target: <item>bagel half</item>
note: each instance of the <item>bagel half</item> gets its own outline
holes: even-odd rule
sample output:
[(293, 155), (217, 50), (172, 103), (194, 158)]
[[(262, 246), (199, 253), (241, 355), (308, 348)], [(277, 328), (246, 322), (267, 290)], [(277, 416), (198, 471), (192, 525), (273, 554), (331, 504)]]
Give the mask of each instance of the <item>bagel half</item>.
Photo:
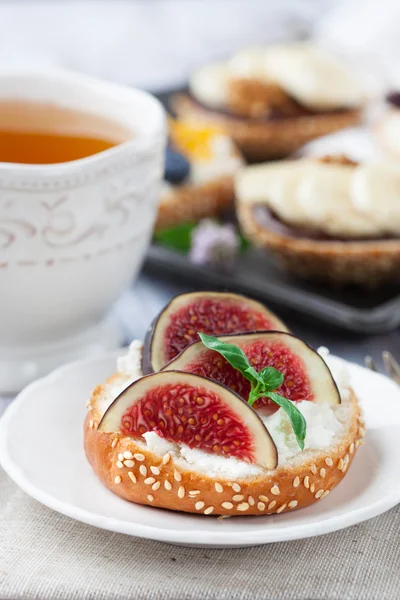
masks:
[(342, 430), (335, 436), (331, 445), (323, 450), (306, 450), (273, 470), (265, 470), (254, 476), (235, 478), (214, 477), (194, 469), (193, 465), (182, 466), (182, 459), (174, 457), (172, 453), (157, 454), (146, 447), (144, 441), (125, 436), (118, 432), (113, 433), (99, 432), (97, 428), (102, 416), (118, 392), (112, 397), (110, 390), (121, 390), (132, 381), (127, 375), (116, 374), (104, 384), (96, 387), (88, 404), (88, 412), (84, 425), (84, 443), (86, 455), (93, 469), (103, 484), (120, 497), (135, 503), (198, 514), (235, 516), (275, 514), (306, 507), (323, 498), (343, 479), (350, 466), (364, 435), (364, 424), (355, 394), (350, 391), (349, 398), (341, 407), (341, 418)]

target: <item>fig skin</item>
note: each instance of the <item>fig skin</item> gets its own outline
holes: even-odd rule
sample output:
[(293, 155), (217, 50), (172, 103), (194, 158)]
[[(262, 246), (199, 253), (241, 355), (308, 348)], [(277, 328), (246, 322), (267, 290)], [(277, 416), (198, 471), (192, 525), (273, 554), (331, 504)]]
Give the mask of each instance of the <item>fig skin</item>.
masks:
[[(243, 295), (226, 292), (206, 291), (186, 293), (175, 296), (159, 314), (155, 317), (145, 335), (144, 345), (142, 359), (142, 368), (144, 375), (159, 371), (168, 361), (159, 361), (155, 355), (160, 354), (160, 349), (156, 347), (156, 343), (161, 344), (160, 340), (156, 340), (159, 329), (165, 327), (164, 322), (173, 314), (172, 309), (176, 306), (177, 311), (185, 306), (189, 309), (190, 305), (200, 298), (211, 299), (214, 297), (216, 301), (221, 302), (225, 301), (235, 303), (240, 307), (241, 301), (256, 313), (263, 315), (270, 321), (273, 329), (287, 332), (288, 330), (284, 323), (273, 313), (266, 308), (263, 304)], [(229, 331), (225, 332), (217, 331), (213, 332), (207, 331), (203, 332), (212, 335), (224, 335), (243, 332), (247, 330), (244, 328), (237, 332)]]
[[(317, 404), (319, 398), (329, 398), (329, 404), (333, 405), (341, 403), (341, 397), (336, 383), (328, 367), (322, 357), (308, 344), (296, 336), (290, 333), (277, 331), (257, 331), (217, 336), (219, 340), (236, 345), (242, 348), (246, 347), (252, 342), (264, 341), (277, 342), (288, 348), (295, 356), (299, 357), (303, 360), (305, 371), (311, 384), (311, 386), (317, 397), (315, 401)], [(162, 372), (168, 370), (178, 370), (185, 371), (187, 366), (189, 366), (196, 361), (196, 355), (200, 358), (201, 354), (208, 350), (200, 341), (191, 344), (185, 348), (182, 352), (163, 367)], [(323, 386), (319, 386), (315, 385), (315, 366), (320, 367), (319, 375), (326, 380)], [(257, 402), (254, 407), (256, 410), (263, 407), (262, 403)], [(313, 362), (307, 371), (307, 364), (311, 359)], [(290, 393), (285, 395), (290, 399)], [(223, 383), (217, 380), (219, 384)]]
[[(123, 416), (127, 411), (145, 398), (147, 394), (165, 385), (176, 384), (183, 384), (196, 390), (201, 389), (204, 395), (211, 394), (228, 409), (240, 423), (246, 433), (251, 434), (254, 446), (243, 450), (253, 452), (253, 460), (249, 461), (268, 469), (275, 469), (278, 463), (278, 454), (276, 446), (266, 426), (255, 410), (237, 394), (229, 388), (210, 379), (195, 374), (173, 370), (147, 375), (135, 381), (125, 388), (106, 410), (98, 426), (98, 432), (103, 433), (120, 432)], [(194, 433), (198, 427), (197, 432), (202, 433), (203, 426), (198, 420), (196, 425), (190, 425), (182, 419), (181, 423), (185, 429)], [(202, 409), (209, 410), (209, 406), (204, 405), (204, 409), (195, 403), (190, 405), (191, 414), (201, 413)], [(165, 435), (167, 440), (178, 443), (182, 438), (182, 434), (176, 433), (176, 436)], [(222, 454), (226, 456), (232, 456), (240, 460), (248, 460), (236, 453)], [(206, 450), (201, 441), (189, 446)], [(156, 416), (157, 421), (165, 419), (165, 413), (161, 412)], [(227, 427), (231, 426), (232, 422), (228, 413)], [(153, 431), (155, 427), (149, 427), (147, 431)], [(165, 428), (164, 433), (169, 431)]]

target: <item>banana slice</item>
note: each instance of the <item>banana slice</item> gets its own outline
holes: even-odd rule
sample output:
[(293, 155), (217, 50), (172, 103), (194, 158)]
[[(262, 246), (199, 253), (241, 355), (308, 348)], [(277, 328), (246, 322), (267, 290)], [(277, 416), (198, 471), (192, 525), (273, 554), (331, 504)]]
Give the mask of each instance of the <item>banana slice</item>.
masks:
[(189, 88), (192, 96), (205, 105), (214, 108), (222, 107), (226, 104), (228, 95), (227, 88), (229, 77), (229, 70), (226, 62), (217, 62), (205, 66), (194, 72), (189, 81)]
[(353, 206), (361, 213), (373, 220), (379, 225), (384, 232), (388, 233), (397, 234), (400, 230), (400, 167), (387, 163), (373, 163), (369, 164), (361, 165), (355, 169), (352, 180), (350, 193)]
[(350, 190), (354, 168), (346, 165), (326, 164), (316, 163), (303, 170), (297, 191), (297, 202), (301, 209), (308, 217), (308, 225), (333, 236), (344, 237), (365, 237), (377, 235), (380, 231), (380, 227), (366, 215), (359, 212), (351, 203)]
[(288, 93), (296, 99), (303, 105), (315, 110), (329, 110), (341, 107), (352, 107), (359, 106), (363, 100), (361, 90), (353, 75), (346, 69), (333, 57), (327, 54), (321, 49), (306, 43), (282, 45), (272, 47), (265, 51), (264, 70), (265, 76), (275, 81)]
[(248, 167), (240, 172), (236, 179), (236, 195), (241, 202), (257, 204), (265, 204), (280, 218), (289, 224), (302, 226), (307, 220), (307, 216), (297, 202), (296, 194), (299, 179), (303, 170), (309, 161), (295, 161), (283, 161), (279, 163), (256, 165)]
[(390, 157), (395, 160), (399, 160), (400, 156), (400, 111), (395, 109), (386, 114), (378, 126), (377, 131), (381, 145)]

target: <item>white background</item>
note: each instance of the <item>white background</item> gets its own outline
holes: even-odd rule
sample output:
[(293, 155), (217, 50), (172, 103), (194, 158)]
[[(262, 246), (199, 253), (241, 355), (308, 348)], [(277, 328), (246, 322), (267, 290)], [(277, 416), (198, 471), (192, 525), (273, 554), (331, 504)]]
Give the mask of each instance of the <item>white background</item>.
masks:
[(0, 68), (15, 66), (41, 66), (58, 65), (155, 90), (183, 83), (192, 68), (213, 58), (228, 56), (232, 50), (246, 45), (297, 38), (312, 34), (341, 52), (349, 54), (380, 76), (386, 85), (400, 85), (400, 2), (396, 0), (218, 0), (83, 0), (79, 1), (43, 0), (2, 0), (0, 4)]

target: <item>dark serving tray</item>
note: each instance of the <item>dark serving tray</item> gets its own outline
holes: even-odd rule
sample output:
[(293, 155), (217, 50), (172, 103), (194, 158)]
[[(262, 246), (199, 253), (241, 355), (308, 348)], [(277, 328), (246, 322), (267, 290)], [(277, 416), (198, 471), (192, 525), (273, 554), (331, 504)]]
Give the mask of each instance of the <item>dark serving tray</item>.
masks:
[[(286, 307), (304, 315), (314, 317), (327, 323), (360, 333), (381, 333), (395, 329), (400, 325), (400, 285), (386, 287), (375, 290), (365, 290), (357, 288), (333, 289), (326, 286), (297, 279), (281, 270), (265, 252), (252, 248), (240, 255), (235, 270), (229, 273), (224, 273), (209, 266), (204, 267), (192, 264), (185, 255), (153, 243), (148, 251), (145, 268), (172, 275), (180, 278), (184, 277), (210, 288), (224, 288), (249, 294), (269, 302)], [(167, 108), (170, 95), (183, 90), (176, 89), (161, 93), (155, 94)]]
[(184, 277), (210, 288), (218, 288), (250, 294), (262, 300), (269, 301), (323, 321), (358, 333), (380, 333), (394, 329), (400, 325), (400, 287), (388, 287), (375, 290), (364, 290), (356, 288), (334, 289), (321, 285), (305, 282), (292, 277), (279, 268), (267, 254), (253, 247), (241, 255), (234, 270), (226, 274), (209, 266), (193, 265), (185, 255), (153, 243), (149, 249), (144, 267), (180, 278)]

